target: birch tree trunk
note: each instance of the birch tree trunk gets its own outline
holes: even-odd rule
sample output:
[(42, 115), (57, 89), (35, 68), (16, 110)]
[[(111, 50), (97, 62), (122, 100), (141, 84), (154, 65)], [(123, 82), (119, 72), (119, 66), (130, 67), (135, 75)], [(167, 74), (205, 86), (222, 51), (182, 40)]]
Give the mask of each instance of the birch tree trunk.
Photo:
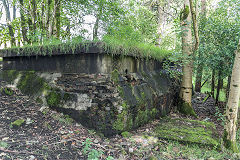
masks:
[(9, 30), (9, 34), (11, 38), (11, 39), (10, 43), (11, 41), (11, 46), (14, 47), (12, 46), (16, 46), (14, 32), (14, 30), (11, 24), (11, 18), (10, 13), (9, 4), (7, 0), (0, 0), (4, 3), (3, 4), (5, 10), (6, 16), (7, 25)]
[(184, 3), (184, 8), (182, 11), (180, 16), (182, 29), (182, 48), (183, 56), (185, 60), (183, 61), (186, 61), (183, 66), (183, 75), (181, 85), (180, 93), (179, 98), (180, 96), (180, 101), (178, 107), (179, 111), (185, 114), (196, 116), (196, 114), (193, 109), (192, 106), (191, 99), (192, 101), (192, 72), (193, 68), (192, 57), (191, 59), (193, 45), (192, 44), (192, 40), (191, 23), (190, 9), (189, 4), (189, 0), (185, 0)]
[(235, 59), (232, 72), (232, 76), (231, 80), (229, 97), (228, 100), (227, 105), (226, 116), (226, 120), (224, 128), (224, 136), (223, 138), (225, 147), (233, 151), (234, 152), (238, 152), (237, 144), (236, 143), (236, 139), (237, 123), (238, 109), (240, 93), (240, 72), (239, 74), (240, 68), (240, 40), (236, 52)]
[(55, 0), (56, 11), (55, 9), (56, 13), (55, 12), (56, 17), (55, 15), (56, 26), (56, 36), (59, 40), (60, 36), (60, 31), (61, 27), (60, 23), (61, 19), (61, 0)]
[(50, 33), (52, 29), (50, 28), (52, 23), (51, 22), (52, 18), (51, 17), (51, 8), (52, 0), (47, 0), (47, 14), (46, 19), (45, 30), (46, 30), (48, 34), (47, 34), (49, 38), (51, 36)]
[(161, 47), (160, 46), (162, 40), (163, 34), (164, 15), (163, 9), (160, 7), (163, 7), (164, 3), (165, 2), (158, 2), (158, 8), (157, 6), (158, 15), (157, 13), (158, 23), (157, 31), (159, 38), (158, 36), (157, 42), (157, 46)]
[(98, 38), (98, 32), (99, 26), (99, 22), (102, 17), (103, 11), (103, 3), (105, 2), (101, 1), (99, 3), (99, 8), (98, 9), (95, 18), (96, 16), (96, 20), (94, 24), (93, 31), (93, 40), (97, 40)]

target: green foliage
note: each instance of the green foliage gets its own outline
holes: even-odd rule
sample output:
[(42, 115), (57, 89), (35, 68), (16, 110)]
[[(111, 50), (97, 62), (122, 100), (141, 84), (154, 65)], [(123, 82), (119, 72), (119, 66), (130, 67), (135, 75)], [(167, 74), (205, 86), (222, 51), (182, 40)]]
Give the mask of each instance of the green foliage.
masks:
[(91, 139), (87, 138), (85, 142), (82, 142), (83, 147), (82, 152), (83, 150), (83, 154), (85, 154), (85, 156), (90, 149), (92, 143)]
[(92, 143), (91, 139), (87, 138), (85, 142), (82, 142), (83, 147), (82, 151), (84, 155), (87, 155), (88, 159), (89, 160), (98, 160), (100, 156), (104, 153), (102, 151), (94, 150), (96, 149), (91, 149), (91, 145)]
[[(93, 143), (90, 138), (88, 138), (84, 141), (86, 142), (82, 142), (83, 149), (82, 150), (83, 154), (86, 155), (88, 160), (96, 160), (101, 159), (101, 155), (102, 156), (104, 152), (102, 150), (98, 150), (90, 148), (93, 146), (91, 144)], [(115, 159), (111, 156), (109, 156), (105, 159), (108, 160), (112, 160)]]
[(167, 71), (169, 73), (170, 77), (176, 79), (176, 80), (180, 80), (181, 76), (182, 76), (182, 72), (181, 72), (180, 68), (182, 68), (183, 63), (181, 63), (183, 60), (183, 55), (180, 53), (175, 52), (177, 53), (172, 53), (171, 56), (167, 57), (169, 58), (163, 62), (163, 69)]
[(157, 21), (155, 17), (154, 13), (145, 6), (144, 6), (139, 2), (135, 1), (126, 1), (123, 6), (125, 7), (123, 9), (124, 11), (121, 17), (117, 19), (108, 27), (107, 34), (112, 36), (117, 37), (120, 39), (126, 39), (131, 41), (135, 41), (145, 43), (155, 43), (157, 32)]
[(195, 66), (200, 64), (204, 66), (204, 69), (209, 76), (210, 71), (214, 69), (217, 71), (221, 71), (221, 75), (220, 78), (223, 79), (227, 76), (231, 75), (232, 66), (234, 57), (234, 52), (235, 52), (240, 35), (240, 26), (239, 16), (239, 11), (240, 1), (238, 0), (234, 1), (230, 0), (221, 0), (218, 4), (216, 10), (210, 10), (210, 13), (208, 17), (201, 17), (199, 26), (200, 44), (198, 52), (199, 56), (195, 56)]
[(94, 150), (96, 149), (91, 149), (88, 154), (88, 160), (98, 160), (99, 158), (99, 156), (100, 158), (103, 153), (102, 151)]
[(221, 112), (218, 106), (216, 106), (215, 110), (216, 108), (215, 116), (216, 116), (218, 121), (220, 121), (222, 126), (224, 126), (226, 119), (225, 120), (225, 115), (221, 113)]

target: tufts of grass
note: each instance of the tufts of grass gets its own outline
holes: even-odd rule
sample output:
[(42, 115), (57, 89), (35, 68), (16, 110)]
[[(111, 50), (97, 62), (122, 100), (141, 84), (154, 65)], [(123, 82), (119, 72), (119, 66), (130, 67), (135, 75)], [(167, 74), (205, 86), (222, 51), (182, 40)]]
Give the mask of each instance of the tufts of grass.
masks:
[(143, 57), (156, 59), (161, 60), (171, 55), (171, 51), (164, 49), (159, 48), (152, 44), (142, 43), (135, 41), (120, 38), (108, 35), (104, 36), (102, 41), (87, 41), (85, 40), (81, 37), (76, 37), (64, 42), (60, 41), (61, 40), (53, 39), (47, 40), (40, 44), (38, 43), (30, 45), (25, 45), (21, 47), (14, 47), (6, 49), (1, 50), (2, 53), (9, 52), (9, 51), (14, 55), (23, 55), (27, 56), (36, 55), (51, 55), (54, 53), (69, 54), (73, 54), (80, 51), (82, 52), (82, 48), (86, 53), (88, 51), (89, 47), (95, 44), (99, 47), (101, 53), (102, 52), (103, 52), (111, 54), (117, 54), (128, 55), (138, 57)]
[(160, 60), (166, 58), (171, 55), (171, 51), (157, 47), (155, 45), (143, 43), (138, 42), (125, 39), (121, 39), (113, 36), (106, 35), (103, 39), (103, 45), (104, 50), (108, 53), (115, 54), (132, 55), (131, 56), (152, 58)]

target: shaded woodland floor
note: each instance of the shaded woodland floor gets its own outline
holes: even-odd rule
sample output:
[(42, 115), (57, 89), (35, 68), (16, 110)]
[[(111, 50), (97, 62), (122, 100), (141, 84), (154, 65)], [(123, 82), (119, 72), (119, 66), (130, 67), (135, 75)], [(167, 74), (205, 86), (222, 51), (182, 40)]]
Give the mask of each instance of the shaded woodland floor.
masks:
[[(111, 160), (109, 159), (153, 159), (208, 159), (212, 158), (217, 159), (238, 159), (237, 155), (232, 155), (226, 151), (221, 152), (206, 146), (201, 146), (194, 144), (184, 144), (177, 142), (152, 137), (151, 134), (155, 126), (159, 122), (157, 120), (136, 130), (137, 131), (127, 132), (122, 135), (117, 135), (111, 138), (106, 138), (101, 135), (96, 133), (92, 130), (90, 130), (77, 123), (67, 116), (44, 107), (37, 103), (27, 96), (21, 94), (18, 90), (14, 90), (12, 95), (7, 95), (0, 92), (0, 159), (28, 159), (32, 160), (37, 159), (94, 159), (94, 158)], [(214, 122), (220, 135), (222, 134), (223, 128), (221, 121), (221, 116), (223, 110), (222, 105), (216, 110), (214, 106), (214, 101), (211, 97), (203, 103), (206, 95), (202, 94), (195, 94), (193, 99), (194, 107), (199, 115), (198, 119), (208, 121)], [(24, 119), (25, 121), (22, 126), (17, 127), (11, 126), (11, 123), (19, 119)], [(184, 116), (178, 113), (173, 111), (170, 116), (173, 117), (188, 118), (192, 119), (194, 118)], [(7, 84), (1, 80), (0, 85), (1, 87)]]

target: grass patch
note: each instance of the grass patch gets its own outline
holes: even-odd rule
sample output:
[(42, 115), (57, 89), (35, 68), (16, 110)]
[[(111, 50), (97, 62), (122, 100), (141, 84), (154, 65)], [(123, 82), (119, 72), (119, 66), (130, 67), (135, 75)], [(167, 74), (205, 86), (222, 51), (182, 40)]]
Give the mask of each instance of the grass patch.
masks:
[(166, 58), (171, 55), (171, 51), (157, 47), (154, 45), (143, 43), (141, 43), (124, 39), (120, 39), (112, 36), (105, 36), (103, 39), (104, 45), (104, 49), (107, 53), (118, 54), (137, 56), (152, 58), (160, 60)]
[(4, 58), (0, 57), (0, 62), (4, 60), (2, 59)]
[(38, 55), (43, 55), (64, 54), (74, 54), (80, 52), (87, 52), (91, 47), (100, 49), (98, 51), (110, 54), (117, 54), (133, 56), (140, 57), (151, 58), (161, 60), (171, 55), (171, 51), (164, 49), (159, 48), (152, 44), (141, 43), (124, 39), (120, 39), (116, 37), (108, 35), (104, 37), (102, 41), (86, 41), (81, 38), (77, 37), (65, 42), (61, 42), (60, 40), (53, 40), (47, 41), (42, 44), (25, 45), (22, 47), (14, 47), (6, 49), (1, 49), (0, 53), (4, 55), (10, 52), (13, 55), (23, 55), (27, 56)]

